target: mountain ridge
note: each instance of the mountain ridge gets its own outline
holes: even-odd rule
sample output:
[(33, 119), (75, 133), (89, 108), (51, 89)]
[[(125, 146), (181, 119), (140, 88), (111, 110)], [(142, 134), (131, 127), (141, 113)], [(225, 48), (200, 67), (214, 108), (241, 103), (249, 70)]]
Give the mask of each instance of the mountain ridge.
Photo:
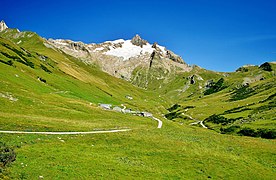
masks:
[[(135, 73), (137, 68), (144, 69), (147, 74), (152, 72), (148, 69), (156, 67), (160, 68), (164, 71), (173, 72), (176, 68), (179, 71), (187, 72), (192, 70), (192, 67), (185, 63), (181, 57), (168, 50), (163, 46), (158, 45), (157, 43), (151, 44), (144, 40), (138, 35), (136, 35), (130, 40), (126, 40), (120, 39), (112, 41), (108, 41), (101, 43), (97, 44), (93, 43), (89, 44), (86, 44), (82, 42), (75, 42), (70, 40), (66, 40), (58, 39), (57, 40), (49, 39), (46, 42), (47, 44), (63, 51), (68, 54), (81, 59), (86, 63), (90, 64), (93, 63), (99, 64), (102, 70), (116, 77), (124, 79), (128, 81), (133, 81), (133, 78), (138, 77)], [(148, 86), (148, 80), (143, 80), (145, 82), (139, 85), (145, 88), (149, 87)]]
[[(242, 178), (257, 179), (273, 179), (275, 175), (275, 156), (276, 121), (275, 117), (276, 109), (276, 64), (264, 63), (259, 66), (244, 66), (231, 73), (209, 71), (197, 66), (189, 67), (191, 71), (185, 71), (178, 66), (188, 66), (169, 59), (160, 57), (158, 53), (146, 53), (128, 60), (99, 53), (91, 54), (82, 49), (82, 43), (69, 46), (74, 56), (48, 43), (47, 40), (32, 32), (20, 32), (16, 29), (6, 29), (0, 33), (0, 129), (28, 132), (74, 132), (128, 129), (133, 130), (116, 134), (70, 135), (1, 134), (0, 139), (1, 153), (7, 154), (7, 149), (2, 142), (10, 147), (9, 152), (17, 152), (16, 160), (5, 167), (0, 161), (0, 179), (51, 179), (55, 178), (66, 179), (74, 178), (91, 179), (111, 179), (130, 179), (134, 177), (145, 179), (209, 179), (238, 179)], [(130, 79), (115, 76), (105, 72), (101, 69), (112, 72), (118, 68), (116, 63), (125, 63), (123, 68), (136, 67), (129, 70)], [(156, 128), (157, 122), (149, 118), (140, 116), (138, 112), (148, 112), (163, 122), (162, 128)], [(120, 48), (121, 40), (115, 43), (107, 42), (104, 46)], [(145, 43), (138, 40), (134, 48), (143, 48)], [(102, 109), (102, 104), (106, 105), (113, 110)], [(78, 52), (84, 52), (83, 57), (77, 58)], [(101, 63), (108, 63), (112, 65), (100, 67)], [(158, 45), (154, 43), (150, 48), (157, 49)], [(94, 47), (102, 49), (99, 45)], [(89, 59), (85, 59), (87, 54)]]
[(4, 21), (5, 20), (1, 20), (0, 25), (0, 32), (8, 28), (8, 27)]
[[(77, 40), (65, 39), (58, 39), (48, 38), (48, 39), (41, 37), (46, 40), (45, 44), (47, 47), (46, 43), (48, 43), (51, 45), (51, 42), (57, 42), (64, 43), (64, 45), (72, 44), (68, 46), (83, 48), (84, 44), (91, 48), (92, 47), (95, 52), (97, 51), (101, 51), (104, 49), (101, 47), (96, 47), (98, 46), (102, 46), (100, 45), (105, 44), (112, 43), (119, 44), (125, 41), (132, 41), (136, 38), (138, 38), (138, 41), (143, 41), (145, 44), (148, 43), (155, 49), (162, 49), (162, 51), (166, 53), (163, 54), (167, 54), (167, 57), (172, 57), (168, 59), (170, 59), (176, 61), (174, 62), (182, 63), (186, 64), (184, 60), (178, 55), (169, 50), (166, 49), (166, 47), (158, 45), (157, 41), (152, 44), (151, 44), (146, 40), (142, 39), (139, 34), (136, 34), (132, 39), (124, 40), (126, 39), (109, 40), (99, 43), (85, 43), (81, 41)], [(2, 30), (0, 30), (0, 32), (5, 30), (8, 29), (13, 30), (7, 26), (4, 20), (1, 20), (0, 24), (2, 28)], [(17, 29), (13, 29), (19, 32), (24, 34), (30, 31), (25, 31), (21, 32)], [(244, 67), (251, 66), (255, 66), (257, 65), (251, 64), (245, 64)], [(85, 58), (81, 55), (77, 56), (73, 55), (74, 57), (81, 58)], [(200, 68), (205, 69), (204, 67), (201, 67), (197, 65), (192, 65)], [(209, 70), (211, 71), (225, 73), (220, 71), (214, 70)], [(268, 63), (273, 63), (275, 65), (276, 61), (272, 61)], [(137, 43), (139, 44), (135, 46), (141, 46), (141, 44)], [(63, 49), (61, 48), (57, 46), (58, 49)], [(77, 49), (71, 48), (75, 51)], [(125, 59), (127, 59), (132, 57), (134, 56), (130, 56), (130, 57)], [(14, 38), (18, 38), (16, 35)], [(187, 66), (191, 67), (193, 66), (189, 65)], [(71, 53), (68, 54), (72, 55)], [(52, 47), (51, 46), (47, 46), (50, 47)], [(85, 48), (84, 51), (86, 51)], [(117, 57), (120, 58), (120, 56)]]

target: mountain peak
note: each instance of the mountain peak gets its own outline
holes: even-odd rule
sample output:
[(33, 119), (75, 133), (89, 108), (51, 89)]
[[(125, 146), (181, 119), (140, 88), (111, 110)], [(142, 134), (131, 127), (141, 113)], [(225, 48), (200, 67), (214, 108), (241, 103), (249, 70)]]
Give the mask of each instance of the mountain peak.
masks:
[(4, 21), (3, 19), (0, 23), (0, 32), (8, 28), (8, 27)]
[(139, 34), (136, 34), (132, 39), (136, 38), (137, 39), (142, 39)]
[(148, 42), (140, 37), (137, 33), (132, 39), (131, 42), (132, 44), (138, 46), (143, 47), (143, 45), (147, 45)]

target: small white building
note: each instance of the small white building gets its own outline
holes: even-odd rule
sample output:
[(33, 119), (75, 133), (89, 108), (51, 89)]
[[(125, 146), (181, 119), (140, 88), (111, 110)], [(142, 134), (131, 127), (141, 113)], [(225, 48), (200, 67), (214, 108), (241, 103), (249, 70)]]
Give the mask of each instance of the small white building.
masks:
[(113, 110), (118, 112), (122, 112), (122, 108), (121, 108), (117, 106), (116, 105), (113, 109)]
[(153, 115), (151, 113), (147, 112), (142, 112), (141, 114), (145, 117), (152, 117)]
[(100, 104), (99, 106), (104, 109), (109, 110), (111, 110), (112, 105), (110, 104)]
[(123, 112), (126, 113), (132, 113), (131, 109), (124, 109)]

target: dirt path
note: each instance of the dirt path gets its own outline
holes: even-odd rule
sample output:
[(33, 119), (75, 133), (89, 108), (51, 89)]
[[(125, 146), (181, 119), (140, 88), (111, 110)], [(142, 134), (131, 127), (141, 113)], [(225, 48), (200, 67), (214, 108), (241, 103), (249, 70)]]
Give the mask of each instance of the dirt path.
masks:
[(189, 124), (192, 125), (200, 124), (203, 128), (209, 129), (202, 123), (204, 122), (196, 119), (195, 119), (189, 115), (182, 113), (182, 115), (184, 115), (190, 118), (191, 119), (197, 121)]
[[(202, 127), (207, 129), (207, 128), (203, 123), (203, 121), (197, 121), (189, 124), (192, 125), (200, 124)], [(194, 120), (195, 120), (195, 119), (194, 118)]]
[(207, 129), (207, 128), (203, 123), (203, 121), (200, 121), (200, 124), (202, 127)]
[(151, 117), (155, 120), (158, 121), (158, 127), (156, 128), (162, 128), (163, 123), (162, 122), (161, 120), (155, 117)]
[(119, 130), (112, 130), (96, 131), (80, 132), (33, 132), (17, 131), (0, 131), (0, 133), (17, 134), (39, 134), (56, 135), (68, 135), (85, 134), (94, 134), (109, 133), (124, 132), (132, 130), (130, 129), (123, 129)]
[[(157, 128), (162, 128), (163, 122), (159, 119), (153, 116), (151, 118), (157, 121), (158, 121), (158, 124)], [(123, 107), (122, 112), (124, 112), (124, 111), (126, 108), (127, 107), (123, 104), (121, 104)]]

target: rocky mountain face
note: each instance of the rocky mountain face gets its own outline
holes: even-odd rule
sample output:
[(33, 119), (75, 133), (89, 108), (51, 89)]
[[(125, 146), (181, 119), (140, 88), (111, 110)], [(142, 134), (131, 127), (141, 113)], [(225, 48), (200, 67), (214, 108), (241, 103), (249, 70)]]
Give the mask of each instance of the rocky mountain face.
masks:
[(8, 27), (3, 20), (0, 22), (0, 32), (8, 28)]
[[(157, 44), (158, 43), (151, 44), (147, 41), (143, 39), (138, 35), (136, 35), (130, 40), (125, 40), (121, 39), (113, 41), (107, 41), (103, 43), (97, 44), (87, 44), (80, 42), (75, 42), (70, 40), (66, 40), (58, 39), (57, 40), (51, 39), (47, 40), (44, 44), (48, 47), (56, 48), (70, 55), (80, 59), (88, 64), (94, 63), (99, 64), (102, 70), (116, 77), (125, 79), (134, 83), (137, 82), (137, 78), (140, 78), (137, 73), (139, 68), (139, 73), (143, 72), (147, 74), (151, 73), (151, 75), (158, 79), (166, 79), (166, 77), (158, 77), (160, 76), (152, 73), (151, 69), (158, 69), (163, 72), (168, 72), (167, 75), (176, 71), (180, 71), (185, 72), (190, 71), (192, 68), (185, 63), (182, 58), (171, 51), (168, 50), (164, 47)], [(138, 83), (143, 87), (147, 87), (148, 81), (146, 78), (143, 83)]]
[(147, 45), (149, 43), (147, 41), (142, 39), (139, 35), (136, 35), (136, 36), (132, 38), (131, 42), (133, 45), (140, 46), (142, 49), (143, 47), (143, 45)]

